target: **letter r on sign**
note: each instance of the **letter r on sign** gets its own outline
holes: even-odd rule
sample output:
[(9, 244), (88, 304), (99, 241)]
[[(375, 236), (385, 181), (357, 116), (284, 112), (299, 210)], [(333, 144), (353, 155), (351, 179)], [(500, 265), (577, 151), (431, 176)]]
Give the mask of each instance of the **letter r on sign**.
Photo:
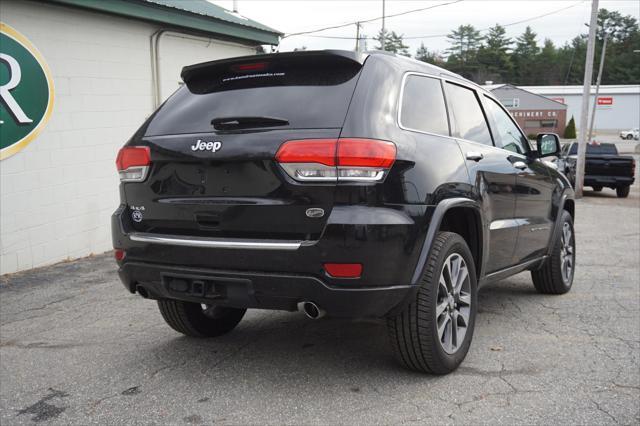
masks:
[(5, 84), (0, 86), (0, 98), (18, 123), (23, 124), (27, 124), (34, 122), (24, 112), (10, 92), (13, 89), (20, 83), (21, 77), (21, 69), (19, 63), (12, 57), (6, 54), (0, 53), (0, 61), (6, 64), (9, 68), (10, 80)]

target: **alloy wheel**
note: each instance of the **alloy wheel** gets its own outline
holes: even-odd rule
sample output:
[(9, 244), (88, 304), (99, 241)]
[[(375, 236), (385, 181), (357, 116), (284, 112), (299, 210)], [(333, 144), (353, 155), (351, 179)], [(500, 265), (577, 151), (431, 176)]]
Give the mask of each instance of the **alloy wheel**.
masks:
[(464, 341), (468, 329), (471, 309), (471, 285), (467, 265), (462, 256), (457, 253), (451, 253), (444, 262), (439, 279), (436, 312), (437, 334), (442, 349), (448, 354), (453, 354), (458, 351)]
[(561, 237), (561, 248), (560, 252), (561, 268), (562, 279), (565, 284), (569, 284), (571, 281), (573, 276), (575, 259), (573, 241), (573, 233), (570, 224), (565, 222), (563, 226)]

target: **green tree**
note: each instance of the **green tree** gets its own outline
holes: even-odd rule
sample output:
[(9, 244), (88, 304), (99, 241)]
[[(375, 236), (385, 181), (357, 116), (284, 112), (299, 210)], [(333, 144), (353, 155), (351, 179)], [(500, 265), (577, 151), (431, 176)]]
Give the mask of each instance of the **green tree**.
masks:
[(478, 49), (477, 58), (479, 64), (483, 75), (483, 80), (490, 80), (504, 82), (509, 81), (512, 71), (512, 65), (509, 53), (510, 47), (513, 42), (506, 34), (505, 28), (498, 24), (490, 28), (484, 42)]
[(574, 117), (572, 116), (564, 131), (564, 138), (569, 139), (576, 139), (577, 135), (576, 134), (576, 127)]
[(638, 54), (633, 51), (640, 49), (640, 34), (637, 20), (631, 16), (624, 16), (615, 10), (611, 12), (605, 9), (600, 9), (598, 13), (598, 28), (596, 42), (596, 53), (595, 62), (599, 62), (602, 50), (602, 46), (605, 34), (608, 36), (607, 50), (605, 60), (605, 65), (602, 79), (604, 84), (627, 83), (638, 83), (640, 79), (640, 63)]
[(456, 30), (452, 30), (447, 37), (450, 47), (446, 50), (449, 54), (447, 61), (447, 68), (459, 73), (467, 78), (474, 79), (478, 70), (477, 54), (482, 42), (483, 38), (478, 30), (471, 25), (461, 25)]
[(516, 47), (513, 53), (514, 70), (515, 72), (516, 84), (525, 85), (535, 84), (537, 56), (540, 50), (536, 40), (537, 34), (532, 30), (530, 26), (527, 26), (523, 34), (516, 38)]
[(416, 50), (415, 59), (424, 62), (432, 64), (439, 66), (444, 66), (444, 61), (439, 53), (435, 51), (429, 51), (424, 45), (424, 43), (421, 43), (420, 47)]
[[(529, 26), (516, 40), (512, 51), (513, 42), (507, 37), (504, 28), (497, 24), (489, 30), (485, 39), (472, 25), (461, 25), (447, 36), (450, 46), (446, 51), (448, 55), (445, 62), (439, 64), (445, 68), (458, 73), (479, 83), (490, 80), (522, 85), (545, 85), (558, 84), (581, 85), (583, 80), (587, 41), (587, 34), (579, 34), (563, 46), (555, 46), (549, 39), (545, 40), (542, 48), (538, 44), (536, 33)], [(598, 13), (598, 27), (596, 41), (595, 68), (599, 62), (604, 35), (608, 35), (607, 49), (602, 80), (603, 84), (640, 84), (640, 56), (634, 52), (640, 50), (640, 32), (638, 20), (630, 15), (623, 15), (619, 12), (600, 9)], [(427, 62), (435, 62), (434, 53), (421, 48), (415, 54)]]
[(606, 9), (599, 9), (597, 20), (598, 24), (597, 35), (597, 40), (603, 40), (605, 33), (609, 36), (609, 40), (615, 43), (627, 41), (638, 31), (638, 24), (636, 19), (629, 15), (625, 16), (616, 11), (611, 12)]
[(535, 79), (535, 84), (546, 85), (553, 85), (562, 84), (562, 78), (564, 77), (560, 68), (555, 65), (558, 63), (558, 52), (553, 42), (549, 39), (545, 39), (544, 44), (537, 57), (536, 63), (534, 68), (536, 72)]
[(408, 50), (409, 46), (404, 44), (403, 35), (397, 35), (394, 30), (390, 32), (386, 30), (383, 32), (381, 29), (378, 34), (374, 39), (378, 41), (378, 45), (374, 48), (382, 51), (382, 42), (384, 39), (384, 50), (390, 52), (405, 56), (410, 57), (410, 54)]
[(586, 55), (586, 49), (587, 45), (585, 36), (581, 35), (574, 38), (570, 43), (566, 43), (562, 48), (558, 49), (557, 54), (557, 59), (558, 63), (556, 65), (561, 71), (561, 80), (560, 84), (574, 85), (583, 83), (584, 67), (584, 59)]

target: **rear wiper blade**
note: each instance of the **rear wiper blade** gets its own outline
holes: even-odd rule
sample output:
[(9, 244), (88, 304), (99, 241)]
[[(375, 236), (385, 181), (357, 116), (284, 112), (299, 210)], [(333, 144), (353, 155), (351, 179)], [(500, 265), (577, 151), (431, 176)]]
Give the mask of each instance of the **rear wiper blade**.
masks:
[(228, 130), (278, 126), (285, 126), (289, 124), (288, 120), (276, 117), (256, 116), (239, 116), (235, 117), (227, 117), (215, 118), (210, 122), (216, 130)]

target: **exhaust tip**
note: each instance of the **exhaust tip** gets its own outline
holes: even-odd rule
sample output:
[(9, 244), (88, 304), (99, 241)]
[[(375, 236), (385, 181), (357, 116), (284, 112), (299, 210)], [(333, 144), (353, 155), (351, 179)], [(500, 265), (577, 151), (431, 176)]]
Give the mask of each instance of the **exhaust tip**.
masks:
[(136, 285), (136, 290), (140, 295), (141, 296), (146, 299), (150, 297), (149, 296), (148, 292), (144, 286), (138, 285), (137, 287)]
[(324, 316), (326, 312), (313, 302), (305, 301), (298, 303), (298, 310), (303, 311), (309, 319), (318, 319)]

